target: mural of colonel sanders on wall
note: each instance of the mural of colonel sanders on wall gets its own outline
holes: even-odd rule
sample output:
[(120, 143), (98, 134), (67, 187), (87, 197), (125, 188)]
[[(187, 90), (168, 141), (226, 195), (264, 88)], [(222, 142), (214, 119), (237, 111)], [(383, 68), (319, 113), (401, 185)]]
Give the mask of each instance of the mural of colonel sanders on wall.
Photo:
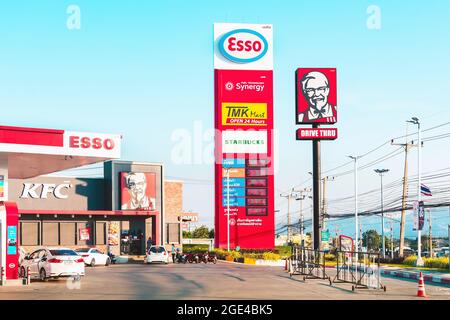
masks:
[(152, 211), (156, 209), (156, 173), (129, 172), (121, 172), (121, 210), (143, 210)]

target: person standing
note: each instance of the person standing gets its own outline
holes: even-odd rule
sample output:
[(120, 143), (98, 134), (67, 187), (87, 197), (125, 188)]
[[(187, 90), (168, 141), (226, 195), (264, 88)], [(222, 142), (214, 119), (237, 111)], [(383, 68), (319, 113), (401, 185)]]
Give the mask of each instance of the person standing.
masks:
[(172, 244), (171, 251), (171, 252), (173, 263), (175, 263), (176, 249), (174, 244)]
[(147, 252), (149, 250), (152, 245), (152, 240), (151, 236), (149, 236), (147, 242)]

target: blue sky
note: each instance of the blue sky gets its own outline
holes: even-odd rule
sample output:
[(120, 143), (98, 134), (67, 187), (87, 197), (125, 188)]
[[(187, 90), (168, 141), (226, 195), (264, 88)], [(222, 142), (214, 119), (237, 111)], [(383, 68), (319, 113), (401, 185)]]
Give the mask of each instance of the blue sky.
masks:
[[(113, 1), (3, 1), (0, 7), (0, 105), (2, 124), (24, 126), (58, 128), (69, 130), (123, 133), (123, 159), (165, 163), (167, 176), (186, 180), (184, 209), (199, 212), (204, 222), (213, 225), (213, 168), (211, 164), (175, 164), (170, 156), (175, 143), (171, 137), (176, 130), (184, 129), (193, 134), (196, 124), (205, 130), (213, 128), (213, 107), (212, 26), (215, 22), (272, 23), (274, 31), (274, 90), (275, 128), (279, 130), (279, 169), (276, 179), (277, 194), (307, 179), (311, 166), (311, 146), (309, 142), (295, 142), (294, 137), (294, 71), (298, 66), (337, 67), (338, 73), (339, 140), (323, 143), (323, 169), (332, 168), (346, 162), (348, 154), (361, 154), (389, 139), (405, 132), (405, 119), (418, 115), (426, 128), (448, 121), (450, 79), (449, 2), (441, 1), (295, 1)], [(448, 139), (431, 142), (424, 150), (423, 171), (448, 167)], [(353, 194), (352, 176), (348, 175), (330, 183), (329, 198), (336, 198)], [(68, 30), (66, 9), (72, 3), (81, 9), (81, 29)], [(385, 183), (401, 178), (403, 161), (400, 155), (381, 164), (392, 169)], [(381, 30), (367, 29), (367, 7), (377, 5), (381, 11)], [(370, 169), (360, 175), (360, 192), (376, 188), (380, 182)], [(277, 199), (280, 222), (286, 214), (285, 200)], [(387, 146), (367, 158), (367, 162), (393, 150)], [(415, 173), (415, 152), (411, 152), (411, 174)], [(208, 141), (203, 141), (202, 150), (208, 149)]]

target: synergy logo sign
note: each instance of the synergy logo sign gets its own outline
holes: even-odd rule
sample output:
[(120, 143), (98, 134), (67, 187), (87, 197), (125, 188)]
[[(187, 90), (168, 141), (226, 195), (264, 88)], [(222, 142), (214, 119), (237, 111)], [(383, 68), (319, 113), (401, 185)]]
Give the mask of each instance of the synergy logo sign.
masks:
[(250, 29), (235, 29), (223, 35), (218, 44), (220, 53), (229, 60), (238, 63), (247, 63), (254, 62), (264, 57), (268, 50), (268, 43), (264, 36), (258, 32)]
[(245, 126), (249, 125), (258, 126), (263, 126), (267, 125), (267, 103), (222, 103), (222, 125), (236, 125)]

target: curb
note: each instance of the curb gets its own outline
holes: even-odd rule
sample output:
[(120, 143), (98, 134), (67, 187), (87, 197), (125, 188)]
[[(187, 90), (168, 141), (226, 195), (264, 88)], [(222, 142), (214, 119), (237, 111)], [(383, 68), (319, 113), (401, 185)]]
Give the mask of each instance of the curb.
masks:
[[(382, 269), (381, 272), (382, 275), (386, 275), (399, 278), (414, 280), (419, 280), (420, 274), (415, 272), (396, 271), (392, 270), (388, 270)], [(425, 282), (431, 283), (440, 284), (450, 285), (450, 278), (446, 277), (439, 276), (433, 275), (424, 275), (423, 277)]]

